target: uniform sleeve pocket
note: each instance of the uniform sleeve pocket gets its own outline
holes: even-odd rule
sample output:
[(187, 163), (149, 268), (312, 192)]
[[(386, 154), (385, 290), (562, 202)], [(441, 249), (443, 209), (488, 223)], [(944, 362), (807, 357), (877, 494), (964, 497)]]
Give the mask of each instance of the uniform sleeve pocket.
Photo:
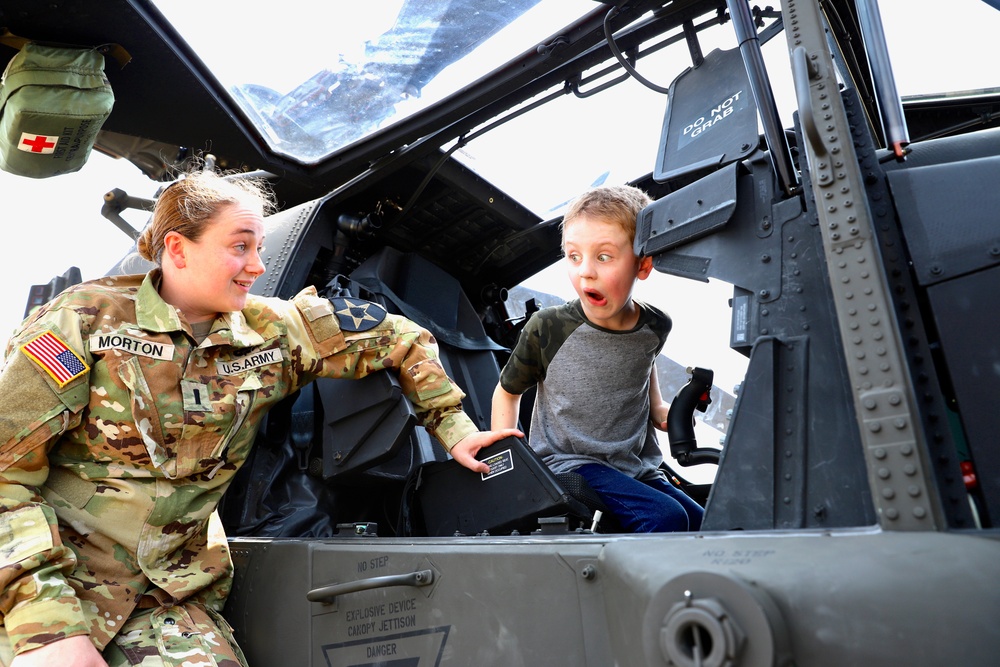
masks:
[(48, 551), (53, 548), (52, 534), (43, 510), (37, 506), (29, 506), (10, 512), (0, 513), (0, 567), (7, 567), (18, 563), (34, 555)]
[(452, 385), (445, 371), (438, 361), (434, 359), (428, 359), (415, 364), (406, 371), (413, 382), (417, 397), (423, 402), (451, 392)]
[(46, 453), (44, 449), (47, 442), (65, 430), (68, 413), (62, 413), (40, 424), (25, 436), (7, 443), (0, 446), (0, 472), (4, 472), (20, 462), (27, 455), (38, 450), (38, 461), (31, 461), (32, 469), (42, 467)]

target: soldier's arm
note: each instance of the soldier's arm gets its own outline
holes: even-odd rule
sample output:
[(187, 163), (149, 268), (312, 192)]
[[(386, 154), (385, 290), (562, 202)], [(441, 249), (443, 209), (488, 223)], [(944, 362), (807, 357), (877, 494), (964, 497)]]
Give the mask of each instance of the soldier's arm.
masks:
[[(34, 327), (29, 335), (16, 335), (0, 376), (0, 613), (15, 653), (34, 649), (70, 636), (88, 634), (88, 628), (81, 605), (64, 575), (75, 566), (75, 554), (61, 543), (55, 512), (42, 498), (40, 488), (49, 475), (48, 449), (69, 426), (75, 422), (90, 392), (85, 371), (73, 377), (76, 368), (71, 362), (63, 378), (72, 378), (61, 386), (43, 366), (49, 362), (43, 353), (39, 353), (40, 361), (20, 348), (38, 334), (52, 328)], [(68, 343), (80, 352), (79, 341)]]
[(369, 309), (365, 302), (354, 299), (350, 302), (363, 305), (346, 314), (343, 300), (330, 301), (320, 298), (309, 288), (293, 298), (294, 310), (282, 318), (288, 329), (290, 349), (295, 350), (293, 374), (298, 385), (318, 376), (358, 379), (374, 372), (389, 370), (397, 374), (402, 390), (414, 406), (418, 419), (449, 451), (463, 439), (480, 431), (462, 409), (461, 402), (465, 395), (447, 375), (439, 360), (437, 343), (429, 332), (407, 318), (388, 314), (377, 306)]

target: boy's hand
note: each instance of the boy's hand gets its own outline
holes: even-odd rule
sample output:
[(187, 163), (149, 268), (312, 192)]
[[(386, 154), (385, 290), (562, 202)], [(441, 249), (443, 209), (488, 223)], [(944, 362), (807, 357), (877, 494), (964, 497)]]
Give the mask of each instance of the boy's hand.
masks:
[(511, 428), (473, 433), (467, 436), (457, 443), (451, 450), (452, 457), (463, 466), (475, 472), (488, 473), (490, 469), (488, 465), (474, 458), (480, 449), (507, 437), (524, 437), (523, 433), (517, 429)]
[(667, 431), (667, 417), (669, 410), (669, 404), (660, 402), (662, 403), (650, 407), (650, 418), (653, 422), (656, 429), (663, 431)]

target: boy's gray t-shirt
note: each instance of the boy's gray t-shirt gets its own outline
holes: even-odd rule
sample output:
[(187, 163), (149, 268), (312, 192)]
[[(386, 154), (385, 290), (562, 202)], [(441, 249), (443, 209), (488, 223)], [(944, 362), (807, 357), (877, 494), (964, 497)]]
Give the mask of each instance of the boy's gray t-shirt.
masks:
[(531, 316), (501, 374), (500, 384), (508, 393), (521, 394), (538, 384), (528, 441), (554, 473), (566, 472), (587, 463), (603, 463), (637, 479), (663, 476), (658, 467), (663, 460), (649, 416), (649, 380), (656, 356), (661, 351), (671, 327), (671, 319), (664, 313), (639, 301), (640, 316), (636, 326), (628, 331), (611, 331), (591, 324), (584, 315), (578, 299), (562, 305), (542, 309)]

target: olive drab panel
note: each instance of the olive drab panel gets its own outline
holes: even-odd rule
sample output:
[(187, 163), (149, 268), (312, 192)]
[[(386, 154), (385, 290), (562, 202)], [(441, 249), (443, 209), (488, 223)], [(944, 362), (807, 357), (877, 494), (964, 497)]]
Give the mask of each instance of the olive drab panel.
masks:
[(114, 103), (114, 96), (104, 72), (104, 57), (98, 49), (80, 49), (46, 46), (28, 42), (9, 63), (0, 86), (0, 168), (14, 174), (34, 178), (44, 178), (78, 171), (87, 162), (99, 130), (110, 114)]

